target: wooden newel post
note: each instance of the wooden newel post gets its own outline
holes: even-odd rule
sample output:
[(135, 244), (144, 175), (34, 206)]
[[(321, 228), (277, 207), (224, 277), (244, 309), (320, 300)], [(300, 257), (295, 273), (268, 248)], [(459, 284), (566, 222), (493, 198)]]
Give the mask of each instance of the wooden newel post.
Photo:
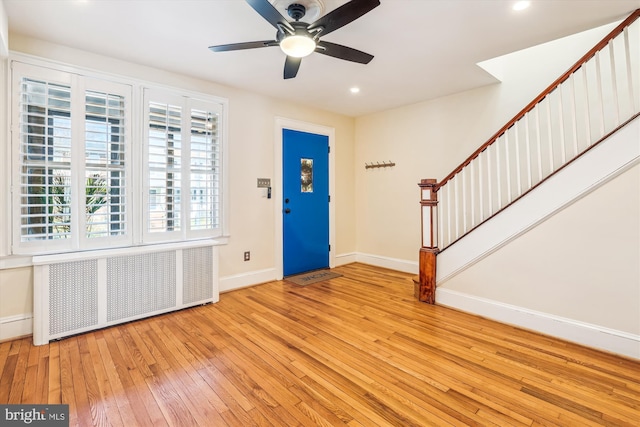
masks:
[(431, 304), (435, 304), (436, 282), (436, 256), (438, 252), (437, 202), (437, 194), (436, 190), (437, 182), (435, 179), (422, 179), (419, 185), (421, 192), (421, 213), (422, 245), (419, 256), (419, 288), (416, 297), (421, 301)]

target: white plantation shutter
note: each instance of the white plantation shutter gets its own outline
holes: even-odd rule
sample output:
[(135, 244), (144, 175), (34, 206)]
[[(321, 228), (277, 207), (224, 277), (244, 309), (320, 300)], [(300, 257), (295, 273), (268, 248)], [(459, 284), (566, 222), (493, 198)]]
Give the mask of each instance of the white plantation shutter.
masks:
[(16, 94), (12, 120), (16, 158), (13, 175), (14, 188), (13, 221), (18, 232), (14, 234), (14, 253), (41, 253), (130, 244), (130, 239), (126, 206), (128, 189), (126, 157), (129, 131), (126, 117), (131, 95), (131, 87), (21, 63), (13, 62), (13, 93)]
[(191, 109), (190, 171), (190, 230), (207, 230), (219, 228), (220, 164), (220, 145), (218, 135), (219, 115), (212, 112), (198, 109)]
[(154, 102), (150, 102), (148, 108), (148, 188), (147, 219), (147, 232), (154, 233), (178, 232), (181, 230), (182, 220), (181, 188), (182, 184), (182, 106)]
[(12, 83), (11, 133), (12, 137), (11, 185), (12, 253), (29, 255), (131, 246), (156, 242), (173, 242), (221, 236), (227, 213), (223, 214), (223, 198), (227, 196), (223, 186), (225, 136), (221, 127), (226, 123), (226, 99), (190, 94), (158, 88), (144, 88), (138, 83), (126, 84), (122, 78), (86, 75), (42, 61), (18, 60), (11, 61)]
[(125, 96), (94, 91), (87, 91), (85, 106), (85, 210), (86, 214), (85, 231), (88, 238), (122, 235), (126, 233), (127, 200), (126, 187), (128, 183), (126, 167), (126, 146), (127, 142), (125, 134)]
[(44, 240), (69, 239), (71, 232), (71, 199), (72, 191), (70, 178), (71, 168), (71, 86), (34, 79), (24, 78), (19, 83), (20, 96), (19, 101), (19, 152), (20, 166), (19, 170), (20, 214), (20, 241), (24, 242)]
[(145, 89), (147, 147), (146, 152), (146, 231), (144, 239), (153, 241), (173, 239), (179, 236), (183, 239), (214, 236), (221, 233), (221, 173), (222, 169), (220, 131), (220, 119), (222, 108), (220, 104), (177, 95), (157, 89)]

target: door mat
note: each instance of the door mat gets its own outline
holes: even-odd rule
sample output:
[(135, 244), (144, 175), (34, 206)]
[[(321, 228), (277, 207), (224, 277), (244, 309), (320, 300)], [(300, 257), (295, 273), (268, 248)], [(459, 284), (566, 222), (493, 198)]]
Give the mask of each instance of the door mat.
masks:
[(332, 272), (328, 270), (319, 270), (298, 275), (287, 277), (284, 280), (288, 281), (301, 286), (305, 286), (311, 284), (323, 281), (342, 276), (341, 274)]

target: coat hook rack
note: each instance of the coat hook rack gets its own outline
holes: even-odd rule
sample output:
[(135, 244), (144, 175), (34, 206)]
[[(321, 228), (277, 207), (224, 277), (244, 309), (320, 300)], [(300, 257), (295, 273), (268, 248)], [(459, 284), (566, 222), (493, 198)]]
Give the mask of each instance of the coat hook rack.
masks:
[(390, 162), (383, 161), (382, 163), (378, 162), (374, 163), (365, 163), (365, 168), (368, 169), (375, 168), (379, 168), (394, 167), (396, 164), (394, 162), (388, 161)]

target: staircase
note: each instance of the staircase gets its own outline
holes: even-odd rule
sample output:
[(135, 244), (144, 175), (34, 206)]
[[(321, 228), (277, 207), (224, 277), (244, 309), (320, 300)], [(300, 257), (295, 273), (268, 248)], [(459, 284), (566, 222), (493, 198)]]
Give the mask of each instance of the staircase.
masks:
[[(416, 295), (421, 301), (432, 303), (447, 295), (437, 288), (461, 272), (488, 256), (572, 203), (640, 162), (640, 19), (640, 10), (636, 10), (600, 42), (442, 180), (426, 179), (421, 181), (422, 241), (419, 282), (416, 286)], [(633, 348), (632, 355), (640, 352)]]

